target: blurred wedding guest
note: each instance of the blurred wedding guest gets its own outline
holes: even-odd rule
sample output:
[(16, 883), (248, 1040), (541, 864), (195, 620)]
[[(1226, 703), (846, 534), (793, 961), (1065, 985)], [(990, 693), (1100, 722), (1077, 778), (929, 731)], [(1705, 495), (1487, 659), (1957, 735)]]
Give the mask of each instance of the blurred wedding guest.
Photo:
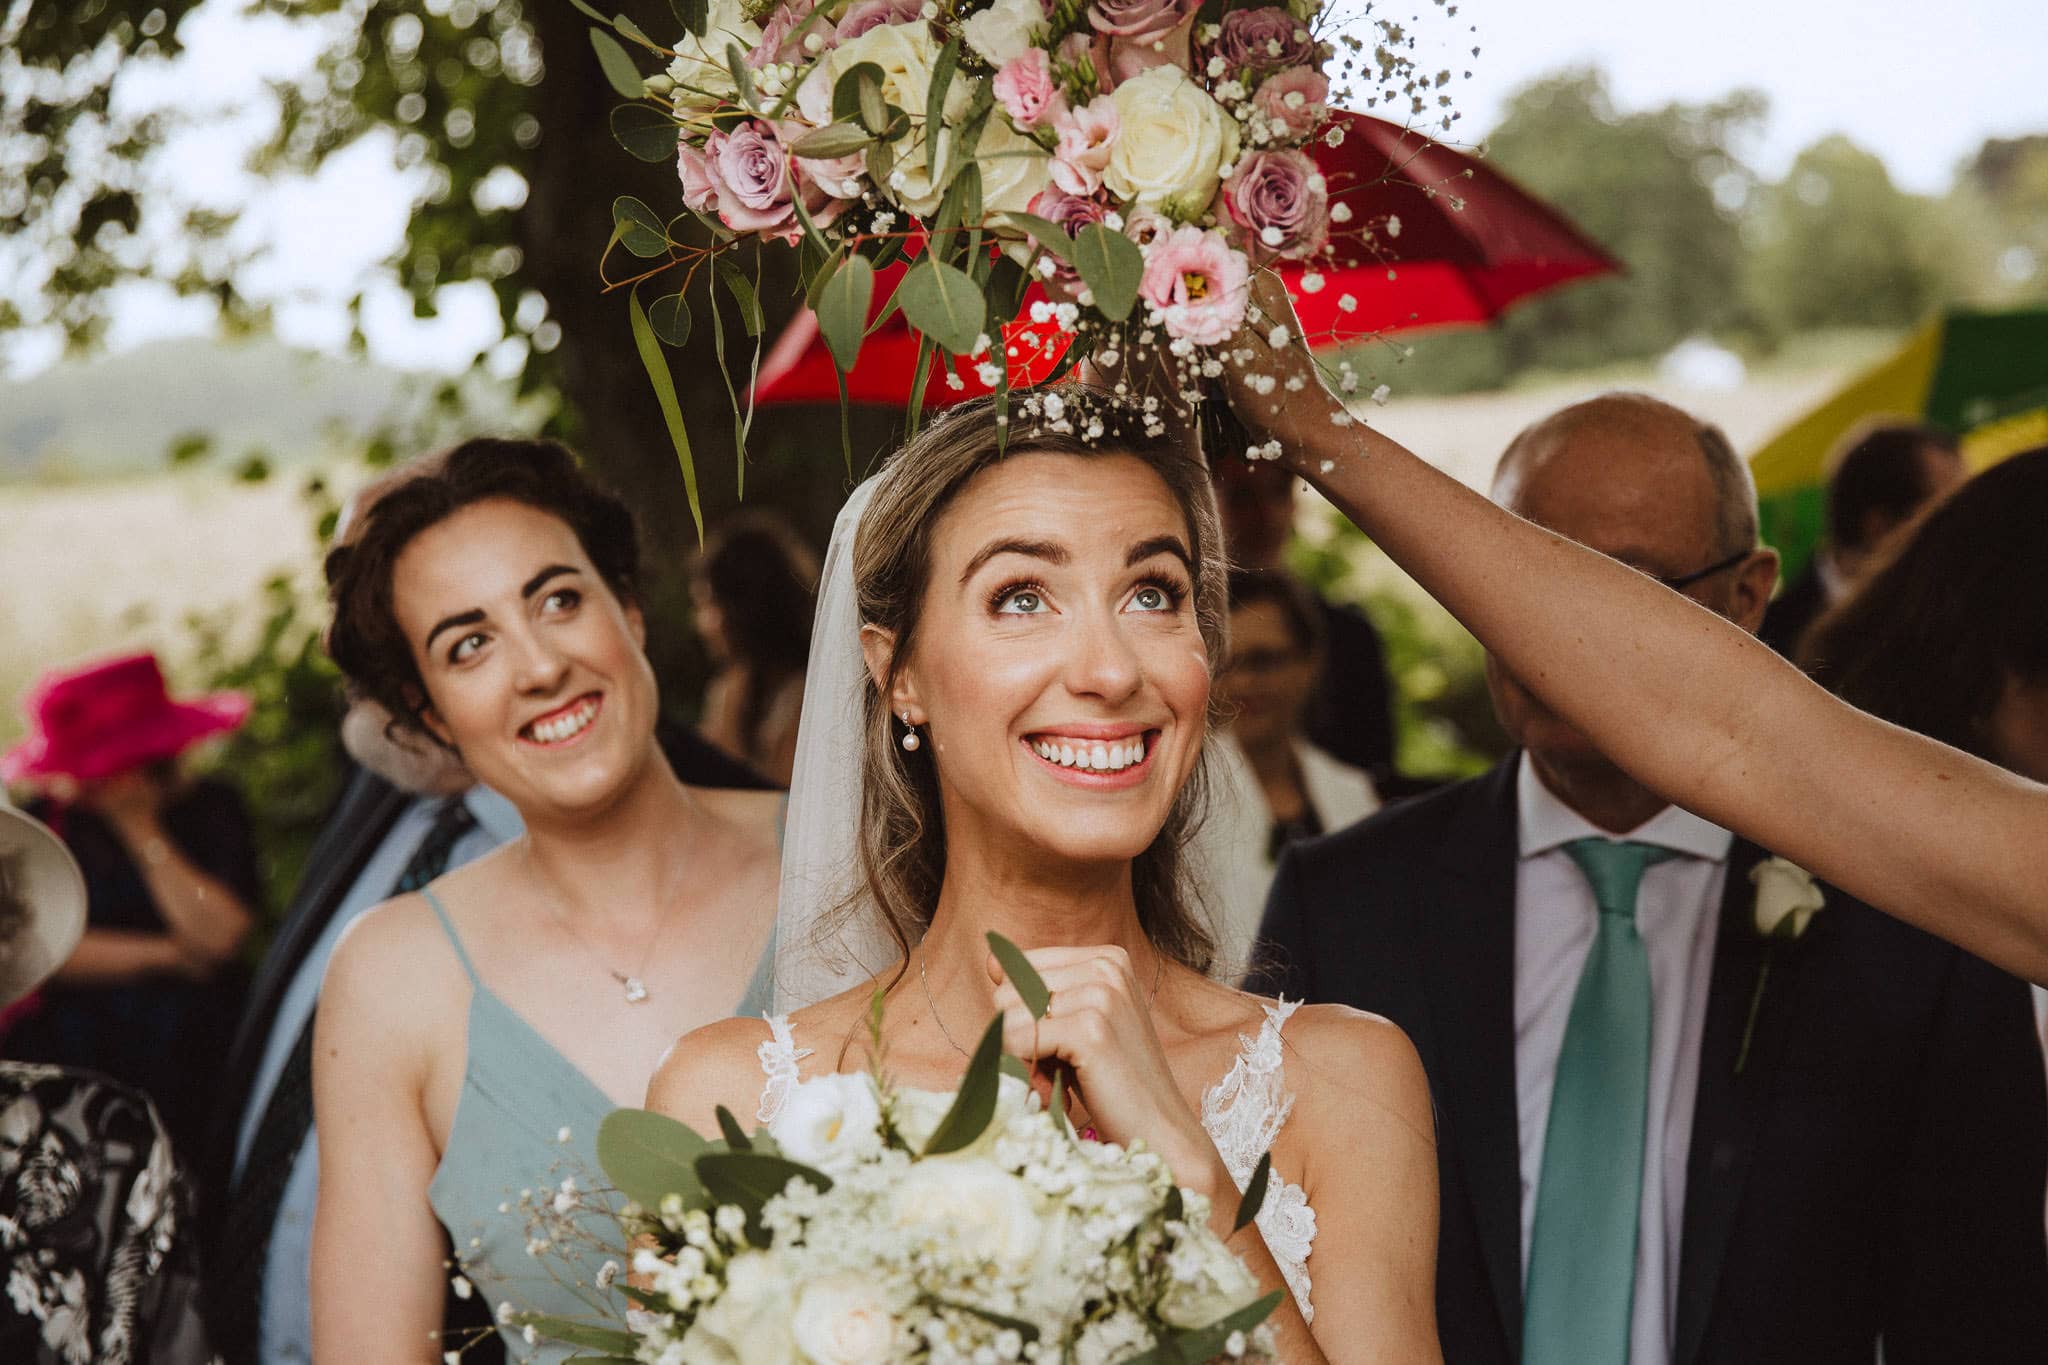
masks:
[(40, 793), (28, 809), (58, 832), (79, 861), (89, 889), (89, 924), (78, 947), (43, 991), (39, 1007), (14, 1025), (5, 1043), (8, 1056), (98, 1071), (149, 1093), (173, 1138), (186, 1150), (196, 1150), (215, 1097), (215, 1070), (238, 1011), (244, 976), (234, 959), (252, 926), (260, 895), (254, 835), (246, 808), (236, 789), (220, 778), (188, 779), (175, 761), (187, 748), (240, 727), (250, 709), (247, 698), (231, 692), (178, 701), (169, 696), (157, 658), (144, 652), (55, 671), (37, 681), (26, 700), (29, 735), (0, 759), (0, 779), (33, 785)]
[(706, 685), (699, 728), (707, 739), (783, 786), (790, 783), (807, 665), (819, 564), (792, 528), (774, 514), (750, 510), (734, 514), (711, 531), (693, 569), (695, 627), (717, 670)]
[[(282, 926), (260, 968), (224, 1066), (221, 1101), (205, 1155), (212, 1188), (228, 1192), (208, 1216), (209, 1286), (215, 1336), (229, 1365), (294, 1365), (311, 1360), (310, 1271), (312, 1224), (318, 1193), (318, 1153), (311, 1092), (312, 1021), (327, 963), (341, 934), (363, 913), (400, 890), (467, 864), (520, 835), (524, 823), (510, 802), (477, 782), (458, 754), (394, 720), (376, 701), (354, 695), (340, 730), (352, 767), (304, 867)], [(684, 781), (704, 786), (755, 789), (770, 785), (686, 729), (662, 736), (671, 761)], [(504, 1358), (487, 1304), (447, 1297), (443, 1328), (452, 1344), (467, 1343), (465, 1365)], [(360, 491), (344, 510), (336, 543), (351, 543), (368, 508), (393, 487), (441, 466), (439, 455), (413, 461)]]
[[(1321, 657), (1307, 711), (1307, 738), (1329, 755), (1372, 776), (1384, 789), (1393, 780), (1395, 747), (1391, 691), (1381, 639), (1366, 615), (1354, 605), (1334, 603), (1313, 594), (1309, 597), (1320, 619)], [(1293, 531), (1299, 479), (1275, 463), (1244, 458), (1249, 439), (1222, 402), (1205, 403), (1203, 444), (1210, 460), (1229, 559), (1235, 567), (1285, 574), (1285, 551)]]
[(1825, 538), (1802, 574), (1788, 583), (1767, 610), (1758, 637), (1788, 659), (1796, 656), (1805, 629), (1856, 585), (1893, 534), (1925, 507), (1964, 480), (1966, 472), (1953, 436), (1930, 426), (1891, 421), (1860, 428), (1831, 461), (1826, 493)]
[(1235, 570), (1229, 575), (1230, 653), (1217, 685), (1228, 728), (1212, 735), (1219, 790), (1195, 839), (1211, 868), (1212, 908), (1219, 926), (1218, 958), (1227, 971), (1241, 972), (1255, 960), (1253, 945), (1279, 854), (1292, 842), (1346, 827), (1377, 809), (1380, 803), (1369, 775), (1319, 749), (1304, 734), (1305, 715), (1322, 658), (1322, 617), (1312, 596), (1290, 576), (1272, 571)]
[[(201, 1365), (212, 1358), (198, 1306), (199, 1274), (188, 1191), (164, 1127), (145, 1094), (102, 1076), (69, 1068), (0, 1060), (0, 1270), (8, 1290), (0, 1305), (0, 1359), (18, 1365)], [(0, 1008), (25, 998), (72, 955), (87, 929), (88, 891), (79, 866), (53, 833), (0, 800)]]
[[(2048, 1255), (2040, 1220), (2048, 1147), (2048, 1094), (2023, 985), (1959, 950), (1874, 910), (1644, 789), (1491, 657), (1487, 673), (1497, 712), (1521, 749), (1486, 775), (1386, 810), (1344, 833), (1292, 848), (1279, 868), (1264, 930), (1280, 962), (1265, 988), (1387, 1015), (1415, 1038), (1437, 1097), (1441, 1193), (1438, 1317), (1449, 1365), (1869, 1365), (1929, 1365), (2048, 1360)], [(1522, 432), (1502, 458), (1493, 495), (1514, 513), (1651, 575), (1710, 611), (1753, 632), (1777, 572), (1774, 553), (1758, 547), (1754, 484), (1719, 432), (1657, 400), (1621, 393), (1569, 407)]]
[[(1805, 636), (1800, 661), (1817, 680), (1860, 709), (1995, 763), (2034, 781), (2048, 784), (2048, 446), (2009, 458), (1963, 484), (1896, 541), (1859, 587), (1819, 621)], [(2038, 1022), (2048, 1024), (2048, 990), (2034, 988)]]

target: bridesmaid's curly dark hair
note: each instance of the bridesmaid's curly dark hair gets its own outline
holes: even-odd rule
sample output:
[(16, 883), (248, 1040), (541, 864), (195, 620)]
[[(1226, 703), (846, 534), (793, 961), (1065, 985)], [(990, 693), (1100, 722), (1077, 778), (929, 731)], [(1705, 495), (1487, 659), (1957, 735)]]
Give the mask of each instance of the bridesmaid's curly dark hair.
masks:
[(396, 725), (441, 743), (424, 722), (426, 690), (411, 647), (395, 618), (392, 583), (396, 560), (416, 537), (466, 507), (498, 499), (520, 503), (558, 518), (571, 529), (601, 579), (622, 602), (637, 603), (639, 556), (637, 527), (627, 505), (584, 473), (567, 447), (545, 440), (477, 438), (458, 445), (387, 488), (360, 513), (356, 527), (326, 557), (324, 567), (334, 618), (327, 636), (327, 650), (356, 693), (384, 707)]

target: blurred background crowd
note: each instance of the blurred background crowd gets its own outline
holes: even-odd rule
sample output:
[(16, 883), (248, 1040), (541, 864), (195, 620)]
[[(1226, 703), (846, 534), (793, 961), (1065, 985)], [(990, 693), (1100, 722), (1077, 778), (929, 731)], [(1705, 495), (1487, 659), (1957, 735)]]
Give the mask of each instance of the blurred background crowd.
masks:
[[(358, 770), (343, 745), (343, 693), (321, 646), (320, 560), (352, 492), (410, 457), (477, 433), (549, 434), (569, 441), (642, 520), (651, 654), (672, 721), (768, 784), (787, 784), (801, 707), (819, 550), (850, 481), (823, 410), (764, 406), (749, 435), (742, 502), (719, 346), (743, 365), (789, 318), (774, 278), (763, 282), (766, 329), (704, 318), (676, 362), (704, 476), (708, 533), (700, 544), (617, 297), (599, 291), (594, 268), (615, 191), (663, 202), (665, 166), (635, 166), (613, 144), (582, 21), (566, 4), (475, 0), (246, 7), (230, 0), (108, 0), (0, 9), (0, 700), (0, 778), (77, 859), (90, 907), (75, 952), (0, 1008), (0, 1056), (96, 1072), (151, 1099), (171, 1144), (196, 1170), (221, 1163), (223, 1068), (256, 975)], [(1761, 5), (1722, 7), (1711, 36), (1586, 5), (1585, 34), (1537, 36), (1511, 7), (1470, 2), (1449, 28), (1460, 121), (1423, 130), (1476, 153), (1597, 245), (1614, 265), (1476, 320), (1419, 317), (1345, 357), (1389, 393), (1365, 416), (1482, 488), (1517, 431), (1587, 395), (1619, 388), (1652, 393), (1719, 427), (1753, 471), (1783, 572), (1761, 638), (1858, 706), (2048, 781), (2048, 458), (2048, 312), (2048, 107), (2010, 54), (2048, 49), (2048, 28), (2032, 7), (1973, 0), (1896, 32), (1847, 37), (1850, 6), (1786, 21)], [(1488, 768), (1510, 749), (1476, 644), (1353, 529), (1275, 468), (1225, 459), (1215, 467), (1233, 572), (1224, 762), (1248, 798), (1219, 840), (1220, 894), (1249, 926), (1285, 847)], [(890, 449), (902, 414), (880, 406), (855, 412), (858, 461)]]

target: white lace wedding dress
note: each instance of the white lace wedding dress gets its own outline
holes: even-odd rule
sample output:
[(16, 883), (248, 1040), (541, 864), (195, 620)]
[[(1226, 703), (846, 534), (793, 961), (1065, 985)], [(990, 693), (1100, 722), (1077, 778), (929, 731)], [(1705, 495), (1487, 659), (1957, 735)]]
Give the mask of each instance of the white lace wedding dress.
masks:
[[(1294, 1096), (1285, 1087), (1281, 1031), (1300, 1001), (1265, 1006), (1265, 1019), (1256, 1038), (1240, 1035), (1241, 1051), (1226, 1074), (1202, 1096), (1202, 1121), (1240, 1190), (1248, 1183), (1261, 1155), (1269, 1151), (1291, 1112)], [(1303, 1189), (1273, 1172), (1256, 1224), (1305, 1320), (1313, 1320), (1308, 1262), (1316, 1234), (1316, 1218)], [(797, 1047), (786, 1016), (767, 1016), (772, 1038), (760, 1044), (758, 1054), (766, 1079), (757, 1117), (762, 1124), (773, 1123), (800, 1077), (800, 1065), (813, 1051)]]

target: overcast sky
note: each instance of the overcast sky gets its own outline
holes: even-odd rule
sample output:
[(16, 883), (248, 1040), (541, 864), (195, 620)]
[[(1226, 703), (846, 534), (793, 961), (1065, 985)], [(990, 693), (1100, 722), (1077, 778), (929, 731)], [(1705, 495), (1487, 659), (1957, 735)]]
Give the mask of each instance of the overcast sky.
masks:
[[(1455, 18), (1424, 0), (1400, 0), (1375, 12), (1413, 23), (1425, 67), (1473, 73), (1449, 87), (1462, 114), (1457, 140), (1479, 142), (1517, 86), (1565, 65), (1593, 63), (1605, 69), (1623, 109), (1715, 98), (1743, 85), (1759, 89), (1770, 99), (1769, 125), (1750, 158), (1766, 175), (1780, 174), (1800, 148), (1827, 134), (1843, 132), (1885, 159), (1899, 183), (1923, 193), (1945, 189), (1957, 164), (1986, 137), (2048, 131), (2048, 4), (2040, 0), (1949, 0), (1938, 6), (1895, 6), (1864, 0), (1552, 0), (1460, 0)], [(264, 113), (219, 118), (175, 148), (170, 167), (183, 188), (247, 210), (248, 232), (271, 247), (253, 290), (280, 300), (279, 331), (297, 344), (338, 346), (347, 324), (339, 306), (399, 241), (406, 197), (381, 140), (333, 160), (319, 182), (260, 187), (234, 165)], [(188, 22), (189, 51), (173, 85), (151, 84), (191, 108), (195, 91), (221, 111), (260, 97), (262, 78), (305, 69), (315, 41), (303, 26), (240, 17), (235, 0), (212, 0)], [(496, 330), (493, 306), (482, 286), (452, 300), (436, 323), (418, 324), (394, 285), (372, 288), (364, 312), (374, 354), (391, 364), (451, 369), (464, 368)], [(112, 340), (119, 345), (204, 328), (204, 307), (137, 295), (121, 308)], [(14, 371), (38, 367), (38, 349), (24, 346), (14, 356)]]

